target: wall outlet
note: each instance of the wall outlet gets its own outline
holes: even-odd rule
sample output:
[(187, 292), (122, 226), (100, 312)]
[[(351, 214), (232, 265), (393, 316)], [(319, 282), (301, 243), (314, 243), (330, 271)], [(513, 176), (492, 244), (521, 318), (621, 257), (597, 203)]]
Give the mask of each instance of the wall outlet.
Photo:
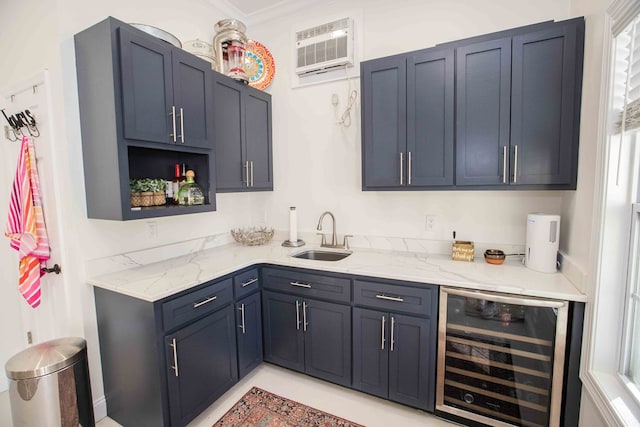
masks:
[(428, 214), (426, 215), (425, 230), (428, 232), (435, 232), (437, 224), (437, 216)]
[(147, 236), (149, 240), (153, 240), (157, 238), (158, 236), (157, 222), (155, 221), (149, 221), (145, 224), (147, 224)]

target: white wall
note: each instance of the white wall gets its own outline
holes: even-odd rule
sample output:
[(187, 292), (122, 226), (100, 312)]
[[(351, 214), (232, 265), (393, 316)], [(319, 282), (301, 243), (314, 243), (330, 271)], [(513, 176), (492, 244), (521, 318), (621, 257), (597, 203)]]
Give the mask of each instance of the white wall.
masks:
[[(291, 204), (298, 207), (300, 227), (313, 231), (321, 212), (329, 209), (336, 214), (339, 233), (410, 237), (433, 239), (450, 239), (452, 230), (456, 230), (458, 238), (498, 244), (524, 244), (526, 216), (529, 212), (560, 213), (564, 192), (461, 192), (420, 191), (416, 192), (361, 192), (360, 100), (352, 114), (352, 126), (345, 129), (335, 124), (336, 113), (331, 103), (332, 92), (340, 96), (339, 112), (345, 108), (350, 83), (343, 81), (291, 89), (290, 78), (293, 62), (292, 31), (350, 14), (363, 17), (356, 30), (363, 33), (365, 60), (432, 46), (439, 43), (547, 20), (569, 19), (569, 1), (473, 1), (469, 0), (441, 1), (408, 0), (390, 3), (382, 0), (321, 1), (316, 5), (278, 19), (248, 27), (248, 36), (265, 44), (273, 54), (276, 64), (276, 77), (268, 90), (273, 96), (273, 124), (275, 187), (273, 194), (258, 198), (270, 216), (270, 222), (278, 228), (286, 228), (286, 210)], [(425, 227), (425, 214), (436, 214), (436, 231), (427, 233)], [(360, 79), (353, 79), (350, 84), (359, 91)]]

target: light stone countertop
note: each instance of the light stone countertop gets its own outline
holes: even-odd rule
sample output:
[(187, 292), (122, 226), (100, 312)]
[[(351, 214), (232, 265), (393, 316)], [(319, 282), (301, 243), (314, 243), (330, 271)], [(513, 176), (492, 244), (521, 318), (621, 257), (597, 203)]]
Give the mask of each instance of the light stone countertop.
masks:
[(320, 271), (342, 273), (448, 286), (478, 290), (500, 292), (518, 295), (586, 302), (587, 297), (574, 287), (562, 273), (538, 273), (527, 268), (517, 259), (507, 259), (503, 265), (491, 265), (478, 258), (475, 262), (452, 261), (448, 256), (356, 248), (350, 256), (340, 261), (318, 261), (293, 258), (288, 255), (311, 249), (319, 249), (314, 244), (296, 248), (284, 248), (279, 241), (260, 246), (248, 247), (233, 243), (134, 268), (90, 278), (88, 284), (148, 301), (153, 302), (252, 265), (265, 264), (311, 269)]

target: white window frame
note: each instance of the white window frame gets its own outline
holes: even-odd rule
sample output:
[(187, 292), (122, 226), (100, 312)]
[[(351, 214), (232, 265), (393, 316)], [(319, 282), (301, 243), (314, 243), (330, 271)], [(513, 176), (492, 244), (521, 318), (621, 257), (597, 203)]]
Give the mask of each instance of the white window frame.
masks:
[[(623, 350), (621, 353), (620, 374), (623, 382), (637, 401), (640, 402), (640, 385), (633, 382), (626, 374), (629, 371), (631, 363), (631, 355), (633, 334), (639, 335), (640, 331), (640, 325), (631, 325), (637, 319), (638, 312), (640, 309), (640, 288), (638, 285), (640, 269), (640, 203), (635, 203), (632, 205), (630, 241), (628, 256), (627, 278), (626, 311), (624, 326), (624, 339)], [(636, 336), (636, 345), (640, 345), (640, 336)], [(639, 365), (636, 369), (640, 369)]]
[[(588, 296), (583, 343), (581, 377), (584, 388), (608, 426), (640, 426), (640, 403), (628, 385), (627, 378), (621, 374), (621, 361), (627, 361), (623, 355), (626, 340), (624, 327), (627, 313), (625, 309), (627, 289), (627, 256), (629, 249), (630, 223), (628, 207), (624, 219), (617, 218), (615, 233), (611, 233), (611, 220), (607, 217), (608, 207), (608, 191), (611, 180), (615, 180), (616, 171), (611, 169), (612, 144), (620, 143), (609, 135), (610, 125), (609, 121), (613, 84), (612, 59), (615, 35), (640, 13), (640, 2), (636, 0), (616, 0), (604, 16), (603, 64), (600, 97), (600, 109), (597, 142), (593, 220), (592, 226), (594, 243), (591, 247)], [(594, 420), (581, 420), (581, 425), (589, 427)]]

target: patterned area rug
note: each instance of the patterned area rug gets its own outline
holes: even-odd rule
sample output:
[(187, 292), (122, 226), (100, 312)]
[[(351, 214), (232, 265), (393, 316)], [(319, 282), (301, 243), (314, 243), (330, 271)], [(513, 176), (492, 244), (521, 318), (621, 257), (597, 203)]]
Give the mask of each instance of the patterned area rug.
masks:
[(343, 427), (365, 427), (360, 425), (274, 394), (254, 386), (250, 391), (245, 394), (222, 418), (215, 423), (214, 427), (230, 426), (235, 427), (304, 427), (311, 426), (326, 427), (330, 426)]

